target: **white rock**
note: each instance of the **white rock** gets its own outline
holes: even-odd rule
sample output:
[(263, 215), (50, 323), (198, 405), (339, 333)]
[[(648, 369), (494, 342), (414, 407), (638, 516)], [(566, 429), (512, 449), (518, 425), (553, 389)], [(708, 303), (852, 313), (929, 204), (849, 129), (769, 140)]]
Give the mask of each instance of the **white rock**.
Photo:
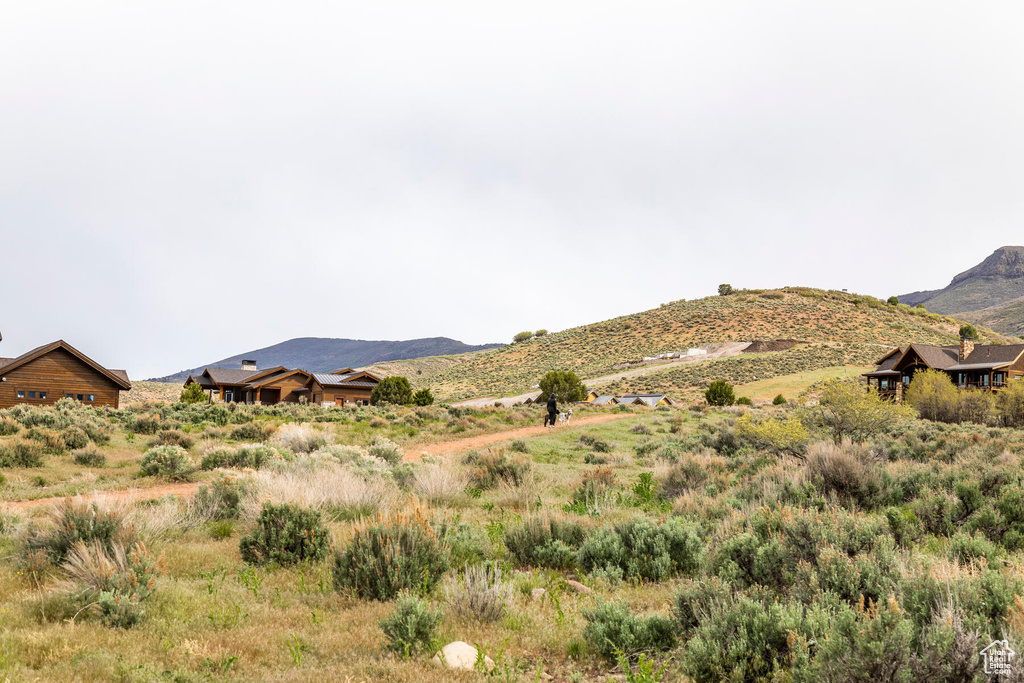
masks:
[[(443, 647), (440, 652), (432, 659), (435, 663), (445, 665), (451, 669), (474, 671), (478, 656), (478, 649), (462, 641), (455, 641)], [(488, 671), (494, 669), (494, 661), (485, 656), (484, 661)]]

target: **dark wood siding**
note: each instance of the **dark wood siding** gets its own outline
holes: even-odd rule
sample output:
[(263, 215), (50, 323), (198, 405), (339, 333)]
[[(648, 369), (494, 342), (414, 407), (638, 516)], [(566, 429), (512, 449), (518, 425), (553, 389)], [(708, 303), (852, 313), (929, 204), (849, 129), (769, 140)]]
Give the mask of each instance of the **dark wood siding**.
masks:
[[(18, 404), (41, 405), (52, 405), (67, 394), (82, 395), (85, 399), (91, 394), (95, 399), (91, 402), (85, 401), (88, 405), (118, 407), (120, 387), (103, 375), (62, 348), (58, 348), (15, 369), (2, 373), (6, 380), (0, 383), (0, 407), (5, 408)], [(46, 392), (46, 399), (38, 399), (39, 392)], [(37, 399), (29, 398), (30, 392), (35, 392)], [(25, 398), (18, 397), (19, 391), (24, 392)]]

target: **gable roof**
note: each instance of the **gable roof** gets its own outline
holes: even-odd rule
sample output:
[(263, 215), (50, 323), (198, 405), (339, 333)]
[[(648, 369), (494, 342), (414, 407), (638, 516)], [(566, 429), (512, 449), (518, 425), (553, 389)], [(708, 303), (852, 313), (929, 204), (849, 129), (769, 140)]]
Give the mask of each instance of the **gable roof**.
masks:
[[(355, 371), (344, 374), (326, 373), (312, 373), (313, 379), (320, 385), (325, 387), (329, 386), (333, 387), (340, 386), (365, 387), (374, 387), (381, 379), (367, 372), (353, 372)], [(359, 381), (364, 378), (369, 378), (369, 380)]]
[(202, 374), (210, 378), (210, 380), (219, 385), (241, 385), (246, 384), (251, 377), (262, 373), (262, 371), (220, 368), (206, 368)]
[(64, 341), (60, 340), (36, 348), (16, 358), (8, 360), (0, 365), (0, 372), (8, 372), (29, 363), (58, 349), (62, 349), (110, 380), (123, 389), (130, 390), (131, 384), (126, 372), (122, 370), (110, 370), (100, 365)]
[(296, 369), (280, 373), (276, 373), (269, 376), (263, 377), (250, 382), (246, 385), (254, 388), (259, 387), (263, 387), (296, 375), (302, 375), (308, 378), (312, 375), (300, 369)]
[(594, 405), (595, 404), (601, 405), (609, 403), (618, 403), (618, 399), (614, 396), (610, 395), (604, 395), (598, 396), (593, 400)]
[(996, 368), (1011, 364), (1018, 360), (1024, 352), (1024, 344), (1004, 345), (976, 345), (962, 364), (959, 359), (959, 346), (940, 346), (911, 344), (899, 358), (897, 362), (890, 364), (890, 357), (886, 357), (875, 372), (879, 373), (902, 364), (904, 358), (914, 351), (923, 362), (931, 368), (952, 371), (987, 369)]
[(624, 395), (619, 399), (619, 403), (640, 404), (651, 406), (657, 405), (660, 401), (664, 400), (670, 404), (671, 403), (666, 394), (644, 394), (640, 395)]

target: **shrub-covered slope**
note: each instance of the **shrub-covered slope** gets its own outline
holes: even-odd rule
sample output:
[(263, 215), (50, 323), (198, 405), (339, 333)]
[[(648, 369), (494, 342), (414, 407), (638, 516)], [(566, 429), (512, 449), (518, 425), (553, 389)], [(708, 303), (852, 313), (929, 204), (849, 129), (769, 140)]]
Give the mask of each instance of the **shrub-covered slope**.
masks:
[[(546, 335), (528, 341), (472, 355), (448, 357), (444, 363), (423, 364), (418, 361), (378, 364), (373, 369), (384, 374), (405, 374), (416, 385), (430, 386), (441, 401), (488, 395), (512, 395), (530, 390), (549, 369), (569, 369), (586, 379), (612, 373), (615, 365), (626, 361), (715, 342), (791, 338), (810, 344), (781, 354), (794, 360), (792, 372), (841, 364), (867, 365), (888, 348), (911, 342), (947, 344), (956, 342), (959, 326), (955, 320), (905, 306), (892, 306), (871, 297), (803, 288), (764, 291), (750, 290), (692, 301), (676, 301), (659, 308)], [(691, 381), (699, 383), (704, 363), (688, 367), (655, 373), (615, 387), (622, 390), (677, 390)], [(1001, 341), (1000, 335), (984, 333), (987, 341)], [(733, 364), (758, 363), (747, 359), (731, 359)], [(749, 375), (768, 376), (754, 371)]]

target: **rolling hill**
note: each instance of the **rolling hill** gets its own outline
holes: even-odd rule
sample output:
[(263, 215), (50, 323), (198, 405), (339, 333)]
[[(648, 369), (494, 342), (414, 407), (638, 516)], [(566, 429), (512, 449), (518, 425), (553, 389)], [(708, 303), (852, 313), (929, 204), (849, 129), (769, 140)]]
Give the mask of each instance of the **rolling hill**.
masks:
[(403, 341), (375, 341), (306, 337), (293, 339), (265, 348), (249, 351), (149, 381), (181, 383), (191, 374), (197, 374), (207, 367), (239, 368), (243, 359), (255, 360), (260, 368), (272, 367), (280, 365), (290, 368), (300, 368), (313, 372), (328, 372), (341, 367), (352, 367), (357, 368), (385, 361), (455, 354), (464, 354), (491, 349), (502, 345), (496, 344), (473, 346), (445, 337), (427, 338)]
[[(384, 375), (406, 375), (415, 387), (430, 387), (439, 400), (449, 401), (481, 396), (511, 396), (530, 390), (549, 369), (570, 369), (584, 379), (610, 374), (616, 364), (715, 342), (748, 340), (797, 339), (804, 343), (783, 351), (744, 354), (730, 358), (676, 367), (608, 385), (608, 392), (665, 391), (678, 396), (696, 390), (717, 378), (743, 382), (832, 367), (869, 365), (891, 347), (912, 342), (947, 344), (956, 342), (959, 321), (905, 305), (892, 306), (871, 297), (805, 288), (786, 288), (778, 290), (743, 290), (730, 295), (670, 303), (656, 309), (554, 333), (527, 341), (466, 356), (405, 360), (375, 364), (371, 369)], [(983, 341), (1006, 344), (1009, 338), (983, 330)]]
[(1024, 246), (1008, 246), (998, 249), (981, 263), (954, 277), (945, 289), (915, 292), (899, 296), (900, 301), (911, 306), (922, 304), (930, 311), (946, 315), (954, 315), (967, 321), (985, 326), (1004, 334), (1016, 336), (1024, 334)]

